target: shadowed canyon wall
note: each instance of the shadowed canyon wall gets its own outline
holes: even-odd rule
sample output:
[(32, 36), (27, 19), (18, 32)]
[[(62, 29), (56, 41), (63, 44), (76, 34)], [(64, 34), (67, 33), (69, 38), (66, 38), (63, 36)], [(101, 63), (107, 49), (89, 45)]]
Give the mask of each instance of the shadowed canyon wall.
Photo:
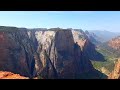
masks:
[(87, 47), (90, 46), (89, 41), (85, 40), (85, 41), (80, 39), (78, 40), (75, 39), (75, 35), (74, 31), (65, 29), (67, 30), (62, 29), (58, 30), (35, 30), (21, 29), (13, 27), (0, 27), (0, 70), (5, 71), (10, 71), (25, 76), (32, 78), (39, 75), (44, 78), (49, 79), (61, 79), (59, 78), (68, 79), (66, 78), (71, 79), (79, 78), (81, 75), (81, 74), (89, 72), (94, 72), (96, 71), (93, 67), (89, 59), (89, 57), (85, 56), (88, 54), (85, 54), (87, 49), (83, 49), (87, 46)]

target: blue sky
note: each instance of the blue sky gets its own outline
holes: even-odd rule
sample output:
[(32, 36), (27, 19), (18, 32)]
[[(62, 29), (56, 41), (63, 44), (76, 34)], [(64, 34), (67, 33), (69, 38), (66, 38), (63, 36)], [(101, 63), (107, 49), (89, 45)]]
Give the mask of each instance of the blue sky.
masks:
[(52, 28), (56, 27), (65, 28), (74, 28), (86, 30), (104, 30), (120, 32), (120, 11), (0, 11), (0, 26), (14, 26), (18, 27), (35, 28)]

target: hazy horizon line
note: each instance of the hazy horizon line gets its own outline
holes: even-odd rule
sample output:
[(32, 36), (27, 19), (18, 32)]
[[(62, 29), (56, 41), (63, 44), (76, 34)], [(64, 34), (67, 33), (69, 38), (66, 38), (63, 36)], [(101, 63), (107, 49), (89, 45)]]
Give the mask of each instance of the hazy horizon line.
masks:
[(120, 32), (120, 31), (112, 31), (105, 29), (107, 30), (103, 29), (105, 30), (100, 29), (102, 30), (98, 29), (88, 29), (76, 28), (71, 28), (73, 27), (69, 28), (71, 27), (66, 28), (60, 27), (53, 27), (49, 28), (45, 27), (32, 27), (34, 28), (26, 27), (15, 26), (9, 25), (11, 26), (6, 25), (2, 26), (4, 25), (0, 25), (1, 28), (1, 26), (6, 27), (13, 27), (20, 28), (33, 29), (50, 29), (54, 28), (67, 29), (76, 29), (86, 31), (102, 31), (115, 32)]

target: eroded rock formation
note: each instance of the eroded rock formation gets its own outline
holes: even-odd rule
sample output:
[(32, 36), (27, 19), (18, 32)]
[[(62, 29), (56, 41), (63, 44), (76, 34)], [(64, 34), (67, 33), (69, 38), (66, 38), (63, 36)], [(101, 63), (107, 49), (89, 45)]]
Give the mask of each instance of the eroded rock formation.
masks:
[[(79, 32), (65, 29), (53, 30), (38, 30), (40, 29), (34, 30), (22, 29), (10, 27), (0, 27), (0, 70), (6, 71), (10, 71), (31, 78), (41, 75), (40, 76), (46, 79), (61, 79), (59, 78), (68, 79), (66, 78), (71, 79), (80, 78), (81, 74), (83, 75), (85, 72), (87, 76), (89, 71), (93, 73), (95, 70), (92, 65), (89, 59), (89, 55), (88, 57), (86, 53), (87, 49), (89, 51), (94, 48), (87, 38), (87, 36), (78, 35), (83, 37), (78, 39), (75, 35), (81, 33)], [(99, 76), (100, 75), (96, 76), (99, 77)]]
[(120, 51), (120, 36), (115, 38), (114, 38), (108, 42), (108, 45), (114, 49)]
[(112, 72), (109, 76), (108, 79), (120, 79), (120, 59), (118, 59), (118, 60), (115, 64), (114, 70)]

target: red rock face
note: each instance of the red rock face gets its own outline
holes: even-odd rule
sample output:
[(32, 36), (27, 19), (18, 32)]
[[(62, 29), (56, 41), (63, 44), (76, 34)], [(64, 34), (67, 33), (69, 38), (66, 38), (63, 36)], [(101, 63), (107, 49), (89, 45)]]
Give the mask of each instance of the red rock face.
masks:
[[(1, 68), (4, 69), (4, 65), (5, 65), (10, 62), (11, 62), (10, 55), (8, 48), (11, 47), (16, 47), (14, 46), (15, 44), (14, 45), (12, 40), (11, 42), (8, 37), (9, 36), (5, 36), (7, 35), (3, 32), (0, 32), (0, 67), (1, 65), (0, 70)], [(11, 67), (7, 66), (10, 68), (13, 68), (13, 66), (9, 64), (10, 66)]]
[(28, 77), (20, 76), (19, 74), (15, 74), (10, 72), (4, 71), (0, 71), (0, 79), (30, 79)]
[(3, 32), (0, 32), (0, 49), (1, 53), (0, 51), (0, 57), (3, 58), (7, 55), (5, 55), (6, 53), (4, 52), (8, 51), (4, 48), (7, 47), (8, 44), (6, 38), (5, 40), (5, 36)]
[(120, 51), (120, 37), (117, 37), (113, 39), (108, 42), (108, 45), (113, 48), (113, 49), (118, 50)]
[(84, 39), (85, 36), (79, 39), (78, 38), (74, 38), (74, 36), (71, 30), (67, 30), (49, 31), (38, 31), (40, 30), (34, 31), (35, 30), (32, 31), (20, 30), (18, 31), (14, 31), (10, 32), (4, 31), (6, 32), (0, 32), (0, 70), (3, 71), (8, 71), (19, 74), (23, 76), (29, 77), (32, 78), (36, 76), (37, 75), (35, 74), (40, 75), (44, 78), (49, 79), (58, 78), (62, 78), (67, 79), (65, 78), (71, 79), (75, 79), (75, 78), (80, 76), (80, 74), (88, 72), (95, 70), (94, 69), (87, 55), (90, 53), (88, 52), (87, 52), (94, 48), (87, 39)]
[(118, 59), (118, 60), (115, 64), (114, 70), (112, 72), (109, 76), (108, 79), (120, 79), (120, 59)]
[[(30, 60), (32, 60), (31, 57), (27, 58), (28, 56), (28, 52), (30, 56), (32, 52), (31, 51), (32, 48), (30, 48), (28, 40), (28, 35), (27, 37), (26, 31), (16, 32), (10, 32), (4, 31), (6, 32), (0, 32), (0, 70), (14, 72), (14, 73), (18, 73), (22, 75), (29, 76), (31, 72), (30, 68), (31, 68), (29, 64), (29, 63), (33, 62)], [(27, 53), (25, 52), (28, 51)]]

